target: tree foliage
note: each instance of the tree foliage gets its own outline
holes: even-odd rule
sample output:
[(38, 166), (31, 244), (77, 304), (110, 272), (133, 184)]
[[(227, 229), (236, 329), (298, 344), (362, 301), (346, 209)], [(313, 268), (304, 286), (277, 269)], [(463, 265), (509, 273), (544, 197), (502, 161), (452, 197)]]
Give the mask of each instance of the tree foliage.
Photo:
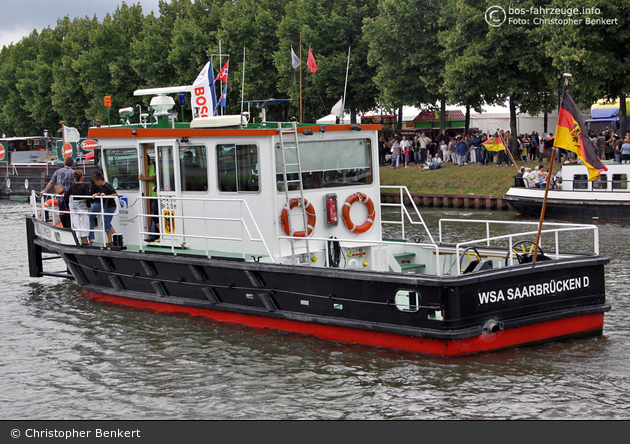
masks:
[[(496, 3), (492, 0), (160, 0), (158, 12), (144, 13), (140, 4), (122, 3), (100, 22), (96, 17), (60, 18), (54, 27), (34, 31), (20, 41), (0, 50), (0, 131), (10, 136), (40, 134), (46, 128), (53, 135), (62, 121), (85, 134), (92, 121), (108, 119), (102, 96), (112, 95), (112, 122), (118, 122), (117, 109), (140, 104), (146, 107), (150, 98), (132, 96), (135, 89), (191, 84), (207, 60), (220, 50), (230, 57), (227, 113), (236, 113), (240, 108), (243, 48), (247, 47), (244, 99), (291, 98), (290, 113), (271, 113), (270, 118), (284, 119), (298, 115), (298, 71), (291, 68), (290, 47), (299, 53), (300, 31), (306, 44), (303, 49), (304, 121), (312, 121), (328, 113), (343, 94), (348, 48), (351, 52), (346, 109), (354, 114), (381, 106), (400, 109), (403, 105), (445, 106), (446, 102), (478, 109), (484, 104), (509, 104), (512, 113), (550, 111), (557, 106), (557, 76), (565, 71), (573, 72), (572, 91), (577, 100), (587, 104), (601, 97), (626, 97), (630, 83), (623, 70), (630, 58), (626, 49), (630, 42), (630, 4), (625, 0), (509, 0), (503, 7), (547, 7), (600, 8), (589, 18), (618, 18), (615, 26), (551, 26), (534, 24), (531, 19), (529, 24), (491, 27), (483, 20), (486, 9)], [(310, 45), (319, 68), (313, 76), (305, 65)], [(217, 57), (213, 57), (215, 73), (221, 68)]]

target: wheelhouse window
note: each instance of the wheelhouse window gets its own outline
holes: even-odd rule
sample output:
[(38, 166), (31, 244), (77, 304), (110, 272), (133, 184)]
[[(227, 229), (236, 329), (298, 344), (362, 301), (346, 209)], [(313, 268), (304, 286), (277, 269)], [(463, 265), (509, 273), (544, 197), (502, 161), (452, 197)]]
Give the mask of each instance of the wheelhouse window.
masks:
[(136, 148), (108, 149), (104, 149), (104, 163), (109, 183), (117, 190), (139, 190), (139, 182), (138, 175), (139, 171), (138, 162), (138, 153)]
[[(371, 152), (371, 139), (362, 139), (327, 141), (300, 142), (299, 146), (303, 185), (303, 189), (313, 189), (371, 184), (373, 180)], [(284, 161), (286, 165), (288, 186), (291, 191), (299, 188), (298, 182), (290, 182), (298, 179), (296, 150), (284, 148)], [(284, 192), (283, 161), (282, 151), (277, 143), (275, 152), (276, 166), (277, 189)]]
[(181, 187), (182, 191), (208, 191), (208, 173), (206, 151), (206, 146), (180, 146), (179, 152), (181, 172)]
[(258, 146), (251, 144), (246, 145), (224, 144), (218, 144), (217, 150), (218, 186), (220, 191), (225, 192), (259, 192), (258, 154)]

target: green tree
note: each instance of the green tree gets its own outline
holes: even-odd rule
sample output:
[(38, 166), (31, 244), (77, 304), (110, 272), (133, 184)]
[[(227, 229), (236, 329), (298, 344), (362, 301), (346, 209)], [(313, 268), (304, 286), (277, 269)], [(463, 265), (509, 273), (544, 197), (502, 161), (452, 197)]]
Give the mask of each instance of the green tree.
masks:
[[(303, 85), (310, 85), (304, 99), (304, 121), (312, 121), (326, 114), (343, 94), (347, 60), (348, 46), (352, 46), (346, 103), (346, 109), (350, 109), (353, 122), (358, 111), (368, 111), (376, 106), (377, 87), (372, 80), (376, 73), (375, 69), (366, 62), (369, 46), (362, 31), (364, 19), (375, 17), (378, 12), (376, 0), (303, 0), (290, 2), (286, 7), (286, 14), (279, 25), (278, 34), (280, 41), (279, 49), (274, 56), (279, 78), (278, 87), (280, 92), (289, 96), (294, 104), (298, 105), (299, 90), (296, 71), (292, 68), (290, 53), (292, 42), (298, 42), (302, 31), (302, 40), (308, 44), (303, 50), (302, 67), (305, 79)], [(306, 66), (308, 47), (311, 47), (319, 69), (313, 76)], [(295, 51), (299, 53), (299, 45), (293, 44)]]
[(628, 49), (630, 45), (630, 4), (625, 0), (570, 0), (553, 0), (550, 6), (580, 8), (592, 8), (592, 13), (579, 17), (584, 20), (615, 19), (617, 22), (607, 25), (590, 25), (585, 24), (559, 27), (550, 25), (545, 27), (546, 51), (558, 72), (570, 72), (573, 76), (570, 85), (572, 94), (577, 102), (590, 104), (601, 98), (613, 99), (618, 97), (620, 105), (620, 132), (622, 136), (627, 117), (626, 98), (630, 91), (630, 78), (624, 71), (630, 60)]
[(364, 30), (366, 39), (369, 43), (368, 63), (377, 67), (377, 74), (374, 79), (379, 88), (381, 102), (391, 107), (400, 108), (404, 105), (422, 106), (427, 105), (434, 106), (439, 100), (441, 109), (441, 129), (445, 126), (445, 110), (447, 98), (444, 88), (444, 63), (440, 56), (443, 49), (438, 37), (444, 26), (440, 19), (442, 12), (442, 3), (434, 0), (381, 0), (378, 5), (379, 16), (365, 20)]

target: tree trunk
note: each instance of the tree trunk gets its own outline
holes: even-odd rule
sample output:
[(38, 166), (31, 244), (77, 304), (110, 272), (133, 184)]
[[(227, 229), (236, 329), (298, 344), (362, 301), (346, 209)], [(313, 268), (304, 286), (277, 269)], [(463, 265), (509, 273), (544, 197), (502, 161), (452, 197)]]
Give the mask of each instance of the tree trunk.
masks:
[(545, 110), (543, 117), (543, 132), (546, 133), (547, 133), (548, 129), (548, 114)]
[(626, 96), (623, 92), (619, 94), (619, 115), (620, 123), (619, 132), (619, 136), (623, 139), (626, 133), (627, 129), (627, 117), (626, 100)]
[(442, 132), (446, 127), (446, 100), (444, 96), (441, 96), (440, 101), (440, 134), (442, 134)]
[(465, 133), (468, 134), (470, 130), (470, 106), (468, 105), (466, 105), (465, 124)]
[(398, 118), (396, 124), (397, 131), (402, 129), (403, 117), (403, 105), (400, 105), (398, 112)]
[(511, 95), (509, 99), (510, 119), (510, 130), (513, 142), (514, 141), (516, 141), (516, 137), (518, 136), (517, 131), (516, 105), (514, 101), (512, 96)]
[(356, 124), (357, 122), (357, 114), (356, 109), (352, 108), (351, 111), (351, 124)]

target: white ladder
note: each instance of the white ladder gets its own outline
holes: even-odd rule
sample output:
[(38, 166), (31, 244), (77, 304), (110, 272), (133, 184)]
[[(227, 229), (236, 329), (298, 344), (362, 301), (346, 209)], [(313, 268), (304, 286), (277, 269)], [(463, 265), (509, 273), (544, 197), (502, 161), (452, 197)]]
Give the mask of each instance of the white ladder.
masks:
[[(289, 233), (292, 235), (290, 211), (290, 184), (297, 184), (297, 190), (292, 191), (297, 193), (298, 207), (303, 219), (305, 237), (304, 237), (308, 259), (308, 263), (310, 266), (310, 248), (308, 240), (308, 219), (306, 211), (306, 205), (303, 193), (303, 183), (299, 148), (297, 122), (291, 122), (291, 128), (283, 128), (282, 123), (278, 123), (278, 129), (280, 144), (279, 148), (282, 155), (283, 181), (288, 217)], [(286, 152), (291, 150), (295, 150), (295, 162), (287, 163)], [(290, 239), (292, 256), (295, 264), (297, 261), (295, 250), (295, 239)], [(297, 174), (298, 179), (288, 179), (286, 174)]]

